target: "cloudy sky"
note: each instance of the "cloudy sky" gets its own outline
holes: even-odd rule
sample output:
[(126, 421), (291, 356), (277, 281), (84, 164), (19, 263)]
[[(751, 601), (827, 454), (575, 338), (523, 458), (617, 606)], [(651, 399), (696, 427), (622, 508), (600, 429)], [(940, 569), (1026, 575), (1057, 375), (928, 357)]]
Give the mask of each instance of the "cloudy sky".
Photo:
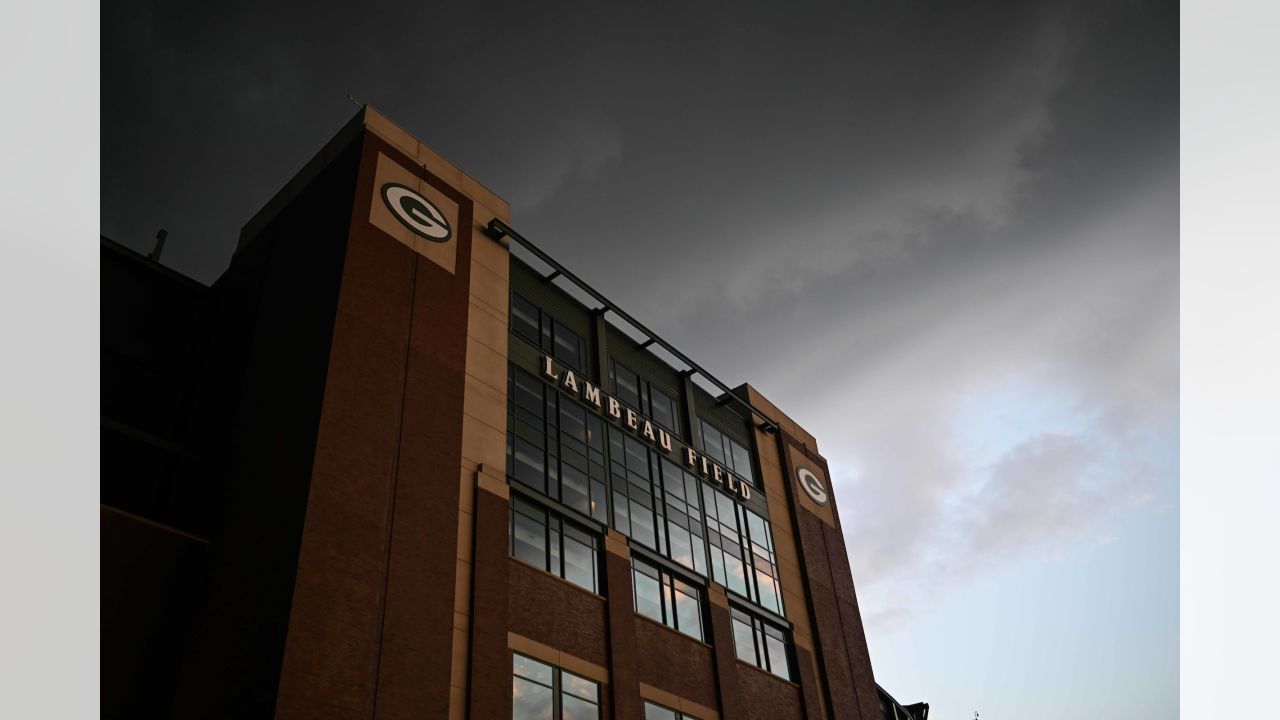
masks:
[(1178, 716), (1178, 5), (1173, 2), (644, 3), (629, 7), (405, 3), (311, 4), (298, 11), (246, 3), (119, 3), (102, 14), (102, 234), (141, 250), (159, 229), (169, 229), (165, 263), (208, 283), (225, 268), (242, 224), (357, 110), (347, 95), (371, 103), (512, 203), (514, 226), (730, 384), (748, 380), (813, 433), (831, 464), (878, 681), (903, 702), (929, 701), (935, 718), (1173, 718)]

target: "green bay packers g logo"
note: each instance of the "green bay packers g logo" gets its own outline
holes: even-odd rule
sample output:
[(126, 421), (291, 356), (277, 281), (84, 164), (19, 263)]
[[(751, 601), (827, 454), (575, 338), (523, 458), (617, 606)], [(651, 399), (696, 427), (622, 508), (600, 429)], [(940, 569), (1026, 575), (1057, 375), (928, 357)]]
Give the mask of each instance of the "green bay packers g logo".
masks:
[(382, 196), (387, 206), (401, 223), (418, 235), (434, 242), (443, 243), (448, 242), (452, 236), (452, 230), (443, 213), (428, 199), (413, 189), (397, 183), (386, 183), (381, 190)]
[(808, 496), (818, 505), (825, 505), (829, 498), (827, 491), (822, 482), (817, 476), (809, 470), (804, 468), (797, 468), (797, 476), (800, 484)]

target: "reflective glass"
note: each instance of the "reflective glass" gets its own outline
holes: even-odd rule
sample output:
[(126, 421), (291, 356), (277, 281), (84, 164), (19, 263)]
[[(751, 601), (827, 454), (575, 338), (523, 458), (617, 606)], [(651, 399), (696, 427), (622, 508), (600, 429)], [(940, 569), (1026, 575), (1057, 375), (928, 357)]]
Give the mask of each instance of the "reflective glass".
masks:
[(595, 569), (596, 560), (594, 552), (590, 546), (574, 538), (566, 531), (563, 537), (564, 548), (563, 552), (564, 560), (564, 579), (593, 592), (596, 592)]
[(562, 694), (562, 720), (599, 720), (599, 709), (597, 704), (566, 694)]
[(769, 670), (774, 674), (789, 680), (790, 676), (785, 643), (781, 640), (770, 635), (765, 635), (765, 642), (769, 660)]
[(633, 579), (636, 611), (659, 622), (663, 622), (663, 618), (660, 585), (658, 580), (636, 569), (633, 573)]
[(586, 700), (594, 702), (598, 701), (598, 684), (592, 681), (562, 670), (561, 673), (563, 692)]
[(513, 720), (552, 720), (553, 706), (553, 692), (551, 688), (531, 682), (520, 677), (513, 677)]
[(743, 621), (735, 616), (732, 621), (736, 655), (739, 659), (754, 665), (758, 665), (755, 653), (755, 642), (753, 630), (750, 624)]
[(547, 569), (546, 539), (546, 530), (543, 522), (530, 517), (521, 512), (514, 512), (513, 545), (513, 555), (518, 559), (529, 564), (542, 569)]
[(701, 623), (701, 609), (696, 590), (676, 580), (675, 585), (675, 608), (678, 630), (683, 633), (699, 640), (703, 639)]
[(666, 708), (649, 702), (645, 702), (645, 720), (677, 720), (677, 715), (675, 711)]

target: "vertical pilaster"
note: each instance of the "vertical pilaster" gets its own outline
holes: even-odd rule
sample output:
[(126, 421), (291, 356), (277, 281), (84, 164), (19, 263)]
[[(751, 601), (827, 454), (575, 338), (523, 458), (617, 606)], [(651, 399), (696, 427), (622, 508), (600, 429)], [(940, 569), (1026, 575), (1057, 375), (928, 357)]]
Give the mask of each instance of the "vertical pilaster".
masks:
[(476, 472), (474, 561), (472, 571), (469, 689), (469, 709), (471, 718), (504, 718), (512, 716), (511, 653), (508, 648), (508, 607), (507, 576), (509, 491), (505, 477), (482, 465)]
[(715, 663), (721, 718), (728, 718), (748, 717), (740, 695), (731, 615), (725, 588), (716, 583), (709, 582), (707, 592), (710, 616)]
[(639, 650), (636, 635), (636, 621), (633, 607), (630, 551), (625, 536), (611, 528), (605, 538), (605, 566), (608, 603), (609, 649), (612, 702), (615, 720), (643, 720), (643, 706), (639, 690), (639, 680), (636, 669)]

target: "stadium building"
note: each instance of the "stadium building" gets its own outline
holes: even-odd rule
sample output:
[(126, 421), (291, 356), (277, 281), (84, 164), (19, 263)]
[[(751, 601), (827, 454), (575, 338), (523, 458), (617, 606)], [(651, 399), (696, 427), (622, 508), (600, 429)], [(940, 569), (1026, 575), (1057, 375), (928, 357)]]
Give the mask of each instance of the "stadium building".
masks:
[(748, 383), (729, 387), (512, 229), (508, 204), (371, 108), (364, 108), (244, 227), (230, 268), (207, 287), (107, 239), (102, 240), (102, 692), (105, 717), (811, 719), (925, 718), (928, 705), (901, 706), (875, 683), (827, 465), (814, 438)]

